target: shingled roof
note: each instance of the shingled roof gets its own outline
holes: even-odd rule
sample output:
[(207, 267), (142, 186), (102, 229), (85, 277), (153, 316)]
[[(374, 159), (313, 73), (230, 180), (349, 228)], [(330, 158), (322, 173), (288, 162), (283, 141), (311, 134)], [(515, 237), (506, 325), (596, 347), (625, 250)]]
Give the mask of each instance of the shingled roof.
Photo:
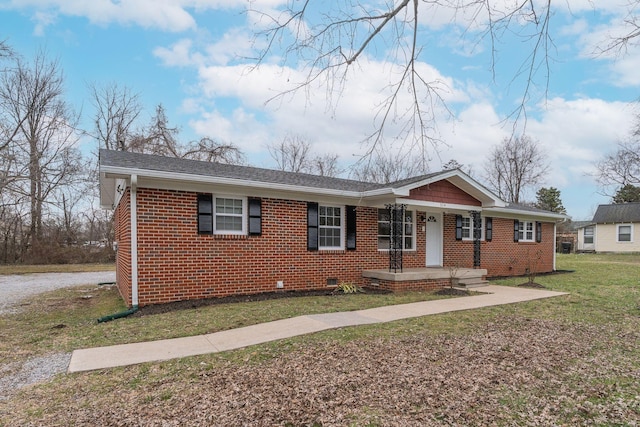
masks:
[(356, 198), (369, 197), (382, 200), (386, 197), (390, 200), (400, 197), (407, 197), (411, 188), (427, 184), (443, 179), (450, 180), (453, 184), (487, 204), (486, 208), (492, 208), (515, 214), (531, 214), (539, 216), (560, 218), (564, 216), (519, 205), (507, 205), (494, 194), (472, 178), (458, 170), (447, 170), (409, 178), (386, 184), (377, 183), (260, 168), (248, 166), (234, 165), (153, 155), (101, 149), (99, 155), (100, 173), (101, 203), (102, 207), (112, 207), (116, 199), (115, 191), (117, 179), (135, 175), (139, 178), (173, 180), (187, 182), (198, 182), (202, 176), (202, 182), (217, 182), (222, 185), (261, 188), (277, 191), (306, 192), (339, 197)]
[(307, 174), (290, 172), (246, 166), (225, 164), (176, 158), (145, 154), (108, 150), (101, 149), (100, 154), (100, 166), (124, 168), (135, 170), (145, 170), (166, 172), (244, 180), (267, 183), (292, 185), (311, 188), (320, 188), (360, 192), (368, 191), (386, 187), (393, 187), (393, 185), (384, 185), (375, 183)]
[(593, 218), (593, 223), (623, 223), (640, 222), (640, 202), (634, 203), (613, 204), (603, 205), (599, 205)]

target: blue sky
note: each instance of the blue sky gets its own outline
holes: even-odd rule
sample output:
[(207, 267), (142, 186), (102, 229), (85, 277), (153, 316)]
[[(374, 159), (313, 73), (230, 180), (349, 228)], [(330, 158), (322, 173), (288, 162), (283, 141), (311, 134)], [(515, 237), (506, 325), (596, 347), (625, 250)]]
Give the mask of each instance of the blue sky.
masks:
[[(343, 96), (333, 108), (327, 108), (326, 89), (319, 87), (278, 102), (264, 104), (269, 98), (287, 87), (287, 82), (302, 74), (302, 64), (292, 61), (283, 68), (276, 57), (249, 73), (253, 31), (261, 26), (254, 13), (244, 13), (248, 2), (237, 0), (0, 0), (0, 37), (27, 59), (43, 48), (52, 59), (58, 59), (65, 76), (68, 99), (83, 116), (83, 125), (90, 129), (93, 112), (86, 85), (116, 82), (140, 94), (145, 107), (144, 122), (152, 115), (155, 104), (163, 103), (171, 123), (180, 127), (185, 140), (208, 136), (240, 146), (253, 166), (274, 167), (267, 151), (267, 144), (280, 141), (287, 135), (298, 135), (311, 142), (314, 153), (336, 153), (346, 167), (364, 153), (362, 138), (373, 130), (375, 105), (388, 78), (389, 66), (371, 52), (345, 85)], [(540, 74), (527, 106), (526, 132), (547, 152), (551, 168), (546, 180), (539, 185), (559, 187), (566, 210), (576, 220), (589, 219), (598, 203), (607, 203), (610, 198), (600, 195), (593, 178), (594, 164), (630, 133), (638, 110), (636, 102), (640, 94), (640, 50), (631, 48), (623, 55), (594, 55), (598, 47), (606, 45), (611, 34), (624, 33), (625, 1), (593, 2), (586, 0), (570, 0), (557, 3), (552, 19), (553, 45), (549, 86)], [(455, 118), (447, 120), (437, 111), (438, 137), (446, 143), (429, 152), (433, 172), (453, 158), (481, 177), (487, 152), (511, 132), (511, 124), (503, 121), (521, 100), (523, 80), (511, 81), (527, 47), (522, 41), (506, 37), (499, 43), (495, 80), (491, 71), (490, 48), (472, 28), (461, 38), (462, 28), (468, 28), (464, 18), (433, 9), (424, 14), (419, 43), (425, 47), (420, 64), (426, 74), (446, 84), (445, 99)], [(252, 7), (268, 11), (281, 11), (285, 0), (255, 0)], [(91, 150), (93, 142), (87, 139), (84, 149)]]

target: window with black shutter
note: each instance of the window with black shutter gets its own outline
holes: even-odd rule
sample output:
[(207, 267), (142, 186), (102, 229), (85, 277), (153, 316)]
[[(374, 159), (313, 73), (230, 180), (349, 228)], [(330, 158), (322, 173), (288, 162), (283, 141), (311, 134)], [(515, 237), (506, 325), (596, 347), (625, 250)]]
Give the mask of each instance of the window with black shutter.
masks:
[(463, 236), (462, 237), (463, 229), (463, 219), (461, 215), (456, 215), (456, 232), (455, 236), (456, 240), (462, 240)]
[(542, 223), (540, 222), (536, 222), (536, 242), (540, 243), (542, 240)]
[(249, 222), (249, 227), (248, 231), (250, 235), (261, 235), (262, 229), (261, 201), (261, 199), (253, 198), (248, 198), (248, 204), (249, 216), (248, 214)]
[(308, 202), (307, 205), (307, 249), (310, 251), (318, 251), (318, 203)]
[(212, 196), (205, 194), (199, 194), (197, 198), (198, 204), (198, 234), (213, 234), (213, 209)]
[(355, 206), (346, 206), (346, 250), (356, 250), (356, 225), (357, 219)]

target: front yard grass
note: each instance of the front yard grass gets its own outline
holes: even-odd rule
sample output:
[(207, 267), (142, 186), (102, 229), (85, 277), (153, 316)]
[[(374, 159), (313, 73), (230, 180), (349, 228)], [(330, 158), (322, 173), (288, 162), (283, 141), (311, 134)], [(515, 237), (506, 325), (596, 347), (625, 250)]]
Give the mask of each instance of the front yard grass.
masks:
[[(230, 352), (94, 372), (57, 376), (54, 380), (22, 389), (11, 399), (0, 402), (0, 425), (266, 425), (371, 426), (375, 425), (618, 426), (640, 426), (640, 255), (558, 255), (558, 268), (575, 272), (537, 277), (536, 281), (549, 289), (570, 292), (568, 296), (372, 325), (344, 328), (274, 342)], [(0, 317), (0, 357), (13, 359), (12, 350), (28, 356), (92, 346), (203, 333), (301, 314), (365, 308), (362, 304), (383, 304), (409, 302), (413, 294), (312, 297), (231, 304), (122, 320), (98, 325), (94, 318), (122, 308), (114, 290), (89, 288), (54, 293), (32, 303), (23, 314)], [(527, 281), (525, 277), (496, 282), (513, 286)]]
[(0, 360), (15, 360), (57, 352), (69, 352), (76, 349), (206, 334), (250, 325), (302, 315), (356, 310), (382, 306), (446, 298), (431, 292), (412, 292), (393, 294), (367, 293), (296, 297), (261, 301), (218, 304), (139, 317), (133, 316), (98, 325), (96, 320), (102, 316), (126, 310), (115, 286), (97, 286), (93, 285), (62, 289), (33, 297), (23, 303), (23, 312), (10, 316), (0, 316)]

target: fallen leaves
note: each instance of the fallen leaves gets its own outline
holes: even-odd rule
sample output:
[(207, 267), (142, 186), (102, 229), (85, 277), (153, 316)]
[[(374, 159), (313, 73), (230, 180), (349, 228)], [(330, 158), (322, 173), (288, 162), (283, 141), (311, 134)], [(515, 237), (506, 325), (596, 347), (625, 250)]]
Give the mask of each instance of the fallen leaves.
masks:
[[(8, 425), (195, 426), (203, 425), (266, 426), (334, 426), (355, 425), (416, 426), (521, 425), (525, 426), (618, 424), (631, 426), (640, 424), (640, 374), (638, 362), (639, 322), (622, 334), (607, 326), (571, 324), (513, 316), (483, 325), (475, 332), (464, 335), (434, 335), (418, 330), (413, 336), (297, 345), (289, 353), (240, 365), (230, 362), (144, 365), (124, 372), (138, 371), (129, 383), (115, 384), (109, 380), (109, 372), (76, 376), (76, 383), (83, 383), (63, 405), (48, 405), (38, 400), (46, 398), (45, 387), (23, 391), (15, 406), (2, 414)], [(69, 393), (73, 379), (61, 379), (60, 393)], [(96, 385), (102, 379), (111, 385), (107, 393)], [(33, 418), (39, 407), (41, 416)]]

